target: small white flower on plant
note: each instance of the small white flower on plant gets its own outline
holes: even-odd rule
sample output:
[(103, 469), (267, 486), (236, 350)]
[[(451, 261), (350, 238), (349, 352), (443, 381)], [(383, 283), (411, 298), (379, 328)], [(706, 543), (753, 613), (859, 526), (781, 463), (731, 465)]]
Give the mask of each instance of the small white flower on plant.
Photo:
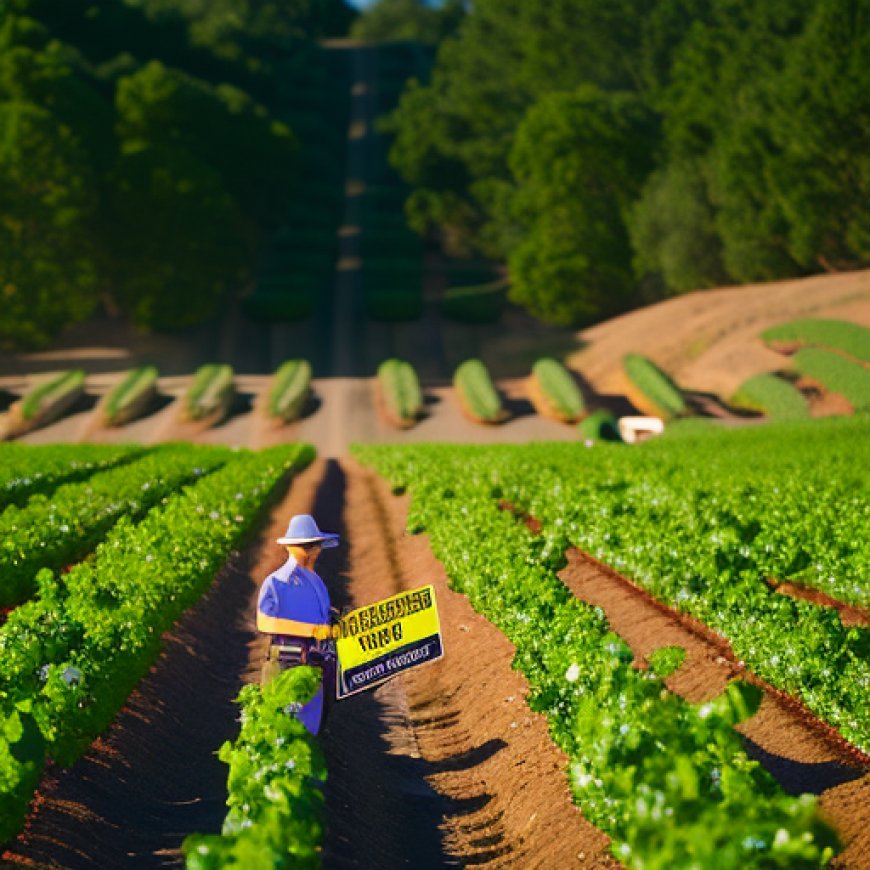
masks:
[(566, 671), (565, 674), (565, 678), (567, 681), (572, 683), (578, 680), (581, 672), (580, 667), (577, 663), (572, 663)]

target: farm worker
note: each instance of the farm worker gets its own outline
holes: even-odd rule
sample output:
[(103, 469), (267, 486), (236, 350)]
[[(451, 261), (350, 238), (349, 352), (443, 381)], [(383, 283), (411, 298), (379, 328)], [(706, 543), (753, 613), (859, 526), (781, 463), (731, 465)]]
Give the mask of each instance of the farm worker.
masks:
[(334, 679), (334, 654), (332, 642), (331, 608), (329, 594), (323, 581), (313, 569), (322, 549), (337, 547), (340, 535), (321, 531), (312, 516), (304, 514), (293, 516), (284, 535), (277, 539), (277, 543), (286, 547), (289, 557), (285, 563), (265, 579), (259, 593), (257, 613), (257, 630), (272, 636), (269, 657), (263, 675), (265, 681), (282, 668), (303, 664), (320, 666), (325, 676), (317, 695), (296, 713), (310, 733), (317, 734), (321, 724), (324, 707), (324, 684), (331, 685)]

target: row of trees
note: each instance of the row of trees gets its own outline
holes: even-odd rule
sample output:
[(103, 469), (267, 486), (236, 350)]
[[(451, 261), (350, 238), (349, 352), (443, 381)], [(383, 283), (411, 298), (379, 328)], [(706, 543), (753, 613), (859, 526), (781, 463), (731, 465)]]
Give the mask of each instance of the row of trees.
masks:
[(870, 265), (870, 4), (865, 0), (596, 0), (475, 0), (454, 36), (442, 42), (431, 82), (411, 84), (388, 124), (395, 137), (390, 159), (415, 190), (407, 206), (408, 217), (420, 232), (436, 230), (455, 247), (478, 251), (509, 263), (514, 300), (549, 322), (580, 325), (666, 295), (731, 282), (747, 282)]
[(258, 249), (294, 196), (299, 143), (281, 114), (281, 97), (313, 47), (312, 38), (346, 31), (353, 15), (339, 0), (0, 0), (0, 346), (21, 348), (44, 346), (63, 326), (85, 317), (101, 304), (109, 311), (124, 313), (144, 328), (182, 328), (215, 313), (226, 293), (250, 280)]

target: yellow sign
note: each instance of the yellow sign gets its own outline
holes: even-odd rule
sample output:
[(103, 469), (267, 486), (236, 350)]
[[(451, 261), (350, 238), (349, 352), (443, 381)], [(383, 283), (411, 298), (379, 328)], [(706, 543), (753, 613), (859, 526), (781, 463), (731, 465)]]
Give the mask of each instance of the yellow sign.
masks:
[(336, 643), (338, 659), (337, 695), (339, 699), (377, 684), (412, 667), (433, 661), (444, 655), (434, 588), (430, 585), (401, 593), (379, 602), (353, 611), (342, 618)]

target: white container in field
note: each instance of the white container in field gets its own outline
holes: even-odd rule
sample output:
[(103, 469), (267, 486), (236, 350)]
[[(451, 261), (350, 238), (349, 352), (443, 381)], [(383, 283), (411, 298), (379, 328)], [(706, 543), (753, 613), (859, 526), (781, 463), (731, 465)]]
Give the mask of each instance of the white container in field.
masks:
[(618, 425), (620, 435), (623, 441), (628, 444), (638, 443), (649, 438), (663, 433), (665, 427), (662, 418), (650, 416), (627, 416), (619, 418)]

